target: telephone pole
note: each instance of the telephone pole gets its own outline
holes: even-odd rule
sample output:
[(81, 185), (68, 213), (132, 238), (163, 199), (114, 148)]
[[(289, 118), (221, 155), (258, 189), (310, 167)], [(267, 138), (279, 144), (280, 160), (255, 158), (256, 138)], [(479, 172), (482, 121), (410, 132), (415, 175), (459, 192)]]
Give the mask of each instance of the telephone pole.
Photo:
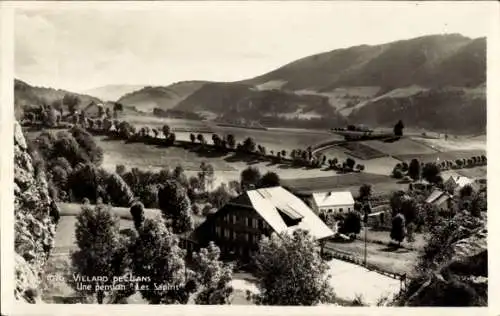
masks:
[(367, 265), (367, 228), (368, 218), (368, 214), (371, 213), (371, 205), (370, 200), (368, 200), (364, 207), (364, 262), (365, 268)]

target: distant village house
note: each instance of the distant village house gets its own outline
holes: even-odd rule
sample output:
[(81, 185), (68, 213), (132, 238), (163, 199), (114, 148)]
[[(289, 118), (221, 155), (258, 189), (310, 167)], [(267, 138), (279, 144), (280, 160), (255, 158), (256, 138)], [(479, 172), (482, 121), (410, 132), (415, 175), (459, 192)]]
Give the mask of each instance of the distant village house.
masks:
[(313, 207), (317, 213), (325, 212), (335, 214), (339, 213), (348, 212), (354, 210), (354, 199), (350, 191), (346, 191), (336, 192), (328, 191), (330, 192), (317, 192), (312, 194)]
[(429, 204), (432, 204), (438, 208), (438, 209), (443, 211), (448, 210), (451, 208), (452, 196), (447, 192), (437, 189), (436, 189), (432, 191), (432, 192), (428, 197), (425, 202)]
[(478, 187), (476, 183), (473, 179), (463, 176), (451, 176), (444, 182), (444, 186), (447, 191), (456, 194), (465, 186), (468, 185), (474, 188), (475, 190)]

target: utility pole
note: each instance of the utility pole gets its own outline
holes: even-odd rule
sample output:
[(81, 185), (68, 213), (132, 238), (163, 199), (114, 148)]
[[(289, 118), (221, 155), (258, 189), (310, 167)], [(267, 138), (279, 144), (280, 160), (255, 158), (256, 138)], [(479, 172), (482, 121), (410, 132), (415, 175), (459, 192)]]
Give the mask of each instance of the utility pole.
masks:
[(365, 268), (367, 265), (367, 228), (368, 218), (368, 214), (371, 213), (371, 204), (369, 198), (366, 205), (365, 203), (364, 210), (364, 262)]

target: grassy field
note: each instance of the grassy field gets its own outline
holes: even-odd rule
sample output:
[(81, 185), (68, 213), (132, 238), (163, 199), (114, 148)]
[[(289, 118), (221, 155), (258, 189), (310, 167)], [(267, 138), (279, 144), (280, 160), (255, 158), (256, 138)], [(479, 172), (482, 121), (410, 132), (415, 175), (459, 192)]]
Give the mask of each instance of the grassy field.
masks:
[[(55, 242), (55, 253), (66, 253), (72, 250), (76, 249), (75, 238), (74, 231), (75, 233), (76, 216), (81, 210), (82, 205), (71, 203), (60, 203), (58, 204), (60, 211), (60, 221), (57, 227)], [(120, 218), (120, 229), (133, 228), (133, 222), (128, 208), (113, 207), (112, 212)], [(160, 211), (155, 209), (146, 209), (145, 212), (146, 217), (160, 216)]]
[(367, 183), (372, 185), (373, 195), (384, 195), (402, 188), (406, 188), (407, 184), (400, 184), (394, 179), (388, 176), (368, 173), (355, 173), (328, 177), (316, 178), (308, 178), (288, 180), (283, 180), (282, 184), (302, 193), (311, 193), (317, 191), (327, 191), (337, 189), (342, 189), (351, 191), (353, 195), (358, 195), (359, 191), (359, 187), (363, 184)]
[(367, 160), (384, 157), (386, 154), (377, 149), (367, 146), (359, 142), (352, 142), (348, 143), (345, 143), (337, 146), (347, 150), (350, 155), (360, 159)]
[[(367, 262), (381, 269), (389, 272), (402, 274), (406, 273), (411, 274), (418, 257), (418, 252), (402, 248), (395, 250), (388, 246), (372, 243), (367, 243)], [(349, 243), (335, 243), (331, 242), (327, 243), (326, 248), (347, 253), (363, 261), (365, 245), (363, 241), (355, 240)]]
[[(368, 240), (380, 241), (384, 243), (388, 244), (392, 241), (390, 237), (390, 231), (386, 231), (376, 230), (368, 228), (367, 235)], [(426, 244), (425, 235), (420, 233), (414, 233), (415, 241), (410, 243), (407, 242), (406, 239), (400, 244), (403, 246), (421, 250)], [(364, 240), (364, 228), (362, 228), (360, 233), (358, 236), (362, 242)]]
[(223, 127), (207, 121), (199, 121), (179, 119), (161, 118), (150, 116), (135, 116), (133, 117), (125, 117), (124, 119), (140, 128), (144, 126), (160, 129), (164, 124), (168, 124), (176, 134), (176, 139), (181, 140), (190, 141), (190, 133), (201, 133), (210, 143), (212, 133), (223, 135), (233, 134), (237, 142), (243, 142), (245, 138), (252, 137), (256, 143), (266, 147), (268, 151), (286, 150), (289, 154), (291, 150), (300, 148), (304, 149), (315, 144), (331, 139), (338, 139), (338, 136), (326, 131), (299, 129), (274, 128), (266, 130), (260, 130), (231, 127)]
[(147, 169), (150, 168), (165, 168), (167, 167), (174, 168), (178, 165), (182, 165), (185, 170), (190, 171), (198, 171), (201, 162), (206, 161), (213, 165), (215, 170), (226, 171), (235, 171), (236, 169), (219, 156), (215, 157), (201, 157), (198, 153), (177, 147), (164, 147), (139, 143), (128, 143), (118, 140), (107, 140), (106, 136), (95, 137), (97, 143), (103, 150), (104, 154), (103, 165), (105, 168), (114, 170), (116, 165), (122, 164), (130, 168), (135, 167)]
[(487, 166), (478, 166), (480, 167), (468, 168), (453, 170), (457, 173), (463, 176), (471, 178), (483, 178), (487, 176)]
[(456, 159), (469, 158), (473, 156), (483, 155), (487, 153), (482, 150), (458, 150), (456, 151), (438, 152), (434, 153), (424, 154), (410, 154), (400, 155), (394, 156), (398, 159), (404, 161), (411, 161), (411, 159), (417, 159), (421, 162), (434, 162), (438, 159), (441, 161), (446, 160), (450, 160), (455, 161)]
[(408, 138), (403, 138), (394, 142), (387, 142), (376, 140), (364, 141), (360, 143), (362, 144), (378, 150), (388, 155), (394, 156), (410, 154), (429, 154), (437, 152), (435, 149), (433, 149), (427, 145), (422, 144), (412, 139)]

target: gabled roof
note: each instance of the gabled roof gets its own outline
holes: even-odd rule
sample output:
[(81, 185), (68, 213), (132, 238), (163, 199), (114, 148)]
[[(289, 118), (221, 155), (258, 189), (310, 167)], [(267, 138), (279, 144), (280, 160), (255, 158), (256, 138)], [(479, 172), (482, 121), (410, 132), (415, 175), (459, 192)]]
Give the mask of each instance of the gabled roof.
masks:
[[(288, 232), (290, 233), (298, 229), (308, 230), (315, 239), (321, 239), (333, 235), (334, 233), (303, 201), (288, 191), (281, 187), (273, 187), (247, 191), (242, 195), (247, 195), (254, 209), (277, 233)], [(280, 210), (292, 219), (297, 219), (298, 223), (292, 226), (288, 226), (280, 214)]]
[(440, 204), (450, 198), (449, 194), (438, 189), (435, 189), (429, 196), (426, 200), (426, 203)]
[(350, 191), (342, 191), (338, 192), (319, 192), (313, 193), (313, 198), (315, 202), (318, 207), (327, 206), (333, 206), (350, 205), (354, 204), (354, 200)]
[(466, 185), (472, 185), (474, 182), (474, 180), (464, 176), (454, 176), (452, 175), (447, 181), (447, 182), (451, 182), (461, 188), (465, 186)]
[(433, 202), (433, 204), (437, 205), (441, 205), (444, 201), (445, 202), (450, 199), (450, 196), (448, 194), (444, 194), (442, 195)]

